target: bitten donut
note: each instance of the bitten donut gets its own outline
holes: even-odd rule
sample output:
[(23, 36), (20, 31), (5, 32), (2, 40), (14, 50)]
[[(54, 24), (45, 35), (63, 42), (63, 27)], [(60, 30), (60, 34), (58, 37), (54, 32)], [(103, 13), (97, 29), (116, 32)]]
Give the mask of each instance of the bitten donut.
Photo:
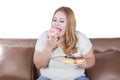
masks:
[(57, 40), (59, 32), (60, 32), (60, 29), (56, 28), (52, 28), (48, 31), (48, 32), (47, 36), (48, 34), (48, 39), (51, 40), (55, 39), (54, 40), (56, 39)]

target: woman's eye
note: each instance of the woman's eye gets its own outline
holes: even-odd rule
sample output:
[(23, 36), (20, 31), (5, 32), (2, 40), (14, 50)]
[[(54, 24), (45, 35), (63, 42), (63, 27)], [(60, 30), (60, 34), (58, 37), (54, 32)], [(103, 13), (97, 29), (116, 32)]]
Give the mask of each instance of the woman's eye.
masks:
[(58, 20), (53, 19), (52, 21), (56, 22)]
[(64, 23), (64, 21), (59, 21), (62, 23)]

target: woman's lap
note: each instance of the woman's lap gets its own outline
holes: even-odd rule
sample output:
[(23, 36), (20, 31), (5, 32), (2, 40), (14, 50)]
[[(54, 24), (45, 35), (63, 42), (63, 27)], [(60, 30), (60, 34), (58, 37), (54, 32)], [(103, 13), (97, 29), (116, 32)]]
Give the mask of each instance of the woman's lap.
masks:
[[(75, 79), (76, 80), (89, 80), (89, 78), (85, 76), (82, 76)], [(40, 76), (37, 80), (51, 80), (45, 77)]]

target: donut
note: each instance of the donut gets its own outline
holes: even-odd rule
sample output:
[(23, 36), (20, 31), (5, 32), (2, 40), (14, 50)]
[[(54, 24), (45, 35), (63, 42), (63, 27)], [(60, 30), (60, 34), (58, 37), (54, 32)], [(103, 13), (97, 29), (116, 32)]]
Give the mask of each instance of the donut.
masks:
[(85, 61), (86, 60), (82, 57), (65, 57), (65, 60), (64, 58), (62, 62), (66, 64), (83, 64)]
[(63, 59), (62, 63), (63, 62), (65, 64), (74, 64), (74, 59)]
[(60, 31), (60, 29), (56, 28), (52, 28), (48, 31), (48, 35), (47, 33), (48, 37), (48, 39), (51, 39), (49, 40), (53, 39), (54, 39), (54, 40), (58, 38), (58, 35)]
[(74, 64), (82, 64), (86, 61), (83, 59), (75, 59), (74, 62)]

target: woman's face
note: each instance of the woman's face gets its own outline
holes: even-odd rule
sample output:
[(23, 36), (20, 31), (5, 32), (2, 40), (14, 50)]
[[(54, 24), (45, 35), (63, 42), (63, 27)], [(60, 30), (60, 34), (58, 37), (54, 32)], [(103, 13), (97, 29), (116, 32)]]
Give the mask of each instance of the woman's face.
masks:
[(66, 22), (66, 17), (64, 13), (60, 11), (58, 11), (58, 13), (57, 11), (53, 17), (52, 23), (52, 27), (54, 27), (60, 29), (59, 37), (60, 36), (64, 36), (65, 32)]

